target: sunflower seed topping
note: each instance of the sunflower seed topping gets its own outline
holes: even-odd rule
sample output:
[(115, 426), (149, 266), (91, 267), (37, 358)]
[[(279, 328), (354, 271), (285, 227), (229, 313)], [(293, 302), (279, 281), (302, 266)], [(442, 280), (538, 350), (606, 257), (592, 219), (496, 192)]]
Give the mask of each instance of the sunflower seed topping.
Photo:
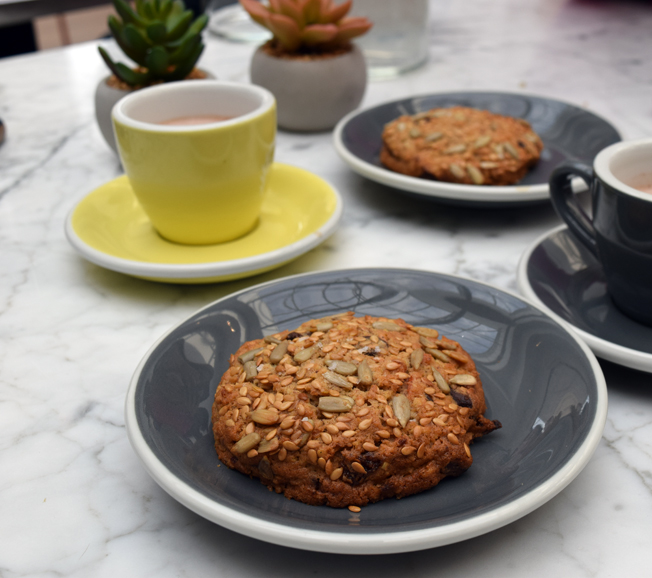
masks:
[(444, 136), (442, 132), (433, 132), (426, 135), (424, 140), (427, 142), (435, 142), (439, 140)]
[(368, 361), (362, 361), (358, 366), (357, 370), (357, 374), (361, 384), (368, 386), (372, 384), (373, 380), (373, 374), (367, 362)]
[(431, 328), (425, 327), (414, 327), (413, 330), (418, 334), (425, 337), (437, 338), (439, 336), (439, 332), (436, 330)]
[(278, 344), (271, 353), (269, 357), (270, 363), (274, 364), (278, 364), (282, 359), (287, 352), (289, 343), (286, 339), (284, 341)]
[(270, 440), (263, 440), (260, 444), (257, 449), (259, 453), (266, 453), (277, 450), (279, 446), (279, 441), (277, 437), (275, 437)]
[(260, 443), (261, 437), (259, 434), (254, 432), (246, 435), (242, 438), (233, 446), (232, 450), (234, 453), (238, 453), (243, 454), (254, 448)]
[(450, 172), (454, 175), (453, 176), (460, 180), (465, 178), (465, 173), (463, 169), (458, 165), (454, 163), (452, 163), (449, 168)]
[(329, 330), (333, 327), (333, 323), (331, 322), (323, 322), (318, 324), (317, 323), (316, 329), (319, 331), (325, 332)]
[(456, 154), (465, 152), (467, 149), (467, 145), (463, 144), (458, 144), (447, 148), (443, 152), (448, 155)]
[(255, 409), (250, 415), (252, 421), (259, 424), (264, 425), (272, 425), (278, 422), (279, 418), (279, 414), (275, 411), (270, 409)]
[(410, 355), (410, 364), (414, 370), (418, 370), (422, 362), (424, 357), (424, 353), (422, 349), (415, 349)]
[(476, 385), (477, 381), (473, 375), (465, 374), (458, 374), (449, 379), (449, 383), (457, 385), (465, 386), (469, 386)]
[(399, 394), (392, 397), (392, 408), (396, 417), (400, 423), (402, 427), (406, 426), (410, 418), (411, 414), (411, 406), (409, 401), (407, 397), (403, 394)]
[(349, 362), (338, 360), (330, 361), (329, 368), (338, 374), (346, 376), (354, 375), (357, 371), (357, 368), (355, 364)]
[(410, 137), (413, 138), (417, 138), (422, 136), (422, 134), (420, 130), (415, 128), (412, 128), (409, 133)]
[(261, 476), (268, 479), (272, 479), (274, 476), (273, 472), (272, 467), (268, 459), (265, 457), (259, 462), (258, 467), (259, 472)]
[(473, 145), (475, 150), (476, 149), (481, 148), (487, 145), (491, 142), (492, 138), (492, 137), (488, 135), (485, 135), (478, 138)]
[(302, 363), (309, 360), (317, 351), (319, 349), (317, 345), (313, 345), (300, 351), (294, 355), (294, 360), (299, 363)]
[(503, 144), (505, 149), (514, 159), (519, 160), (520, 158), (519, 154), (517, 150), (511, 143), (507, 142)]
[(435, 368), (431, 368), (435, 381), (443, 393), (450, 393), (450, 388), (448, 384), (441, 374)]
[(484, 178), (480, 170), (474, 166), (468, 164), (467, 171), (470, 177), (474, 184), (478, 185), (482, 185), (484, 182)]
[(377, 321), (372, 324), (374, 329), (393, 331), (404, 331), (405, 329), (399, 325), (392, 322), (386, 321)]
[(347, 412), (351, 410), (354, 404), (349, 398), (343, 397), (319, 397), (318, 410), (335, 413)]
[(433, 357), (445, 363), (449, 362), (450, 360), (451, 359), (447, 355), (440, 351), (436, 349), (431, 348), (427, 348), (426, 351), (427, 352)]
[(257, 348), (244, 353), (239, 356), (238, 355), (238, 360), (243, 364), (254, 359), (257, 354), (261, 352), (264, 348)]
[(258, 372), (256, 364), (254, 360), (251, 360), (244, 363), (245, 378), (250, 381), (256, 377)]
[(324, 374), (324, 378), (330, 383), (339, 387), (349, 390), (351, 390), (353, 386), (346, 378), (338, 374), (331, 371), (326, 371)]

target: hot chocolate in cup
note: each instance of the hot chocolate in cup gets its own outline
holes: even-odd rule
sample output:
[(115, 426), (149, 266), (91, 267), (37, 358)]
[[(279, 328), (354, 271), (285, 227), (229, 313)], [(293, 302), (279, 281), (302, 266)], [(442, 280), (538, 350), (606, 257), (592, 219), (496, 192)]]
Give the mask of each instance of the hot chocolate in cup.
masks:
[[(572, 234), (587, 247), (600, 262), (604, 271), (609, 293), (619, 309), (634, 320), (647, 325), (652, 325), (652, 195), (649, 188), (652, 184), (652, 138), (641, 140), (617, 143), (601, 151), (596, 157), (592, 168), (578, 163), (563, 163), (552, 173), (550, 181), (550, 191), (554, 207), (568, 226)], [(581, 177), (590, 188), (592, 199), (592, 217), (588, 216), (578, 203), (571, 189), (571, 178)]]
[(273, 95), (265, 89), (252, 85), (210, 80), (176, 82), (143, 89), (129, 94), (114, 106), (112, 116), (119, 154), (135, 196), (159, 234), (170, 241), (187, 244), (211, 244), (229, 241), (248, 233), (257, 223), (266, 186), (268, 172), (273, 160), (276, 131), (276, 105)]

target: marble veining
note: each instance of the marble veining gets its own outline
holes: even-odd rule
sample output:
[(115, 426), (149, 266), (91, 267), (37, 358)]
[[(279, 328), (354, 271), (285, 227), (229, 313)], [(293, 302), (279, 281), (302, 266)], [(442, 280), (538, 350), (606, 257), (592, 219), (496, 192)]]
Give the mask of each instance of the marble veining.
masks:
[[(366, 180), (347, 169), (334, 152), (330, 134), (279, 134), (276, 160), (308, 169), (333, 183), (344, 196), (345, 212), (341, 229), (324, 244), (285, 267), (257, 277), (224, 284), (189, 286), (155, 284), (104, 270), (82, 260), (65, 241), (62, 227), (66, 214), (85, 193), (122, 173), (117, 159), (103, 141), (93, 117), (93, 91), (106, 72), (93, 42), (68, 48), (0, 60), (0, 115), (7, 128), (6, 142), (0, 146), (0, 554), (1, 578), (73, 576), (218, 576), (300, 578), (310, 575), (344, 578), (375, 576), (515, 577), (560, 575), (573, 577), (649, 576), (649, 521), (652, 502), (652, 377), (603, 361), (610, 395), (609, 415), (602, 442), (586, 469), (561, 494), (528, 516), (489, 534), (451, 546), (404, 555), (358, 557), (311, 553), (270, 545), (231, 532), (200, 518), (167, 496), (151, 479), (128, 445), (122, 409), (129, 378), (143, 355), (163, 333), (212, 300), (258, 282), (310, 271), (367, 266), (399, 266), (458, 274), (516, 291), (515, 270), (522, 251), (535, 239), (560, 222), (549, 204), (526, 208), (469, 209), (415, 199)], [(415, 94), (451, 90), (507, 90), (556, 98), (585, 107), (611, 121), (626, 139), (652, 136), (652, 110), (648, 101), (652, 83), (652, 7), (646, 2), (600, 0), (431, 0), (429, 63), (397, 80), (370, 83), (363, 107)], [(254, 47), (210, 38), (201, 64), (222, 79), (248, 82), (248, 61)]]

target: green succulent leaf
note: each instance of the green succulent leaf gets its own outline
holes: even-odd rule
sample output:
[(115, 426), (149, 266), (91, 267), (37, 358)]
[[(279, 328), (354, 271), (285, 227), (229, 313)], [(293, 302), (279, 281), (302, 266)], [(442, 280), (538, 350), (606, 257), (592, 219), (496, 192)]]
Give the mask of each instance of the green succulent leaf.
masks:
[(112, 72), (120, 79), (131, 86), (135, 86), (145, 84), (149, 79), (148, 74), (144, 73), (139, 73), (134, 71), (122, 63), (115, 63), (103, 47), (98, 47), (99, 51), (104, 61)]
[(114, 0), (114, 6), (116, 10), (122, 19), (126, 23), (135, 23), (142, 26), (145, 22), (138, 13), (134, 11), (128, 3), (124, 0)]
[(174, 16), (183, 13), (185, 10), (185, 3), (180, 0), (173, 0), (172, 10), (171, 8), (170, 16)]
[(183, 35), (178, 40), (167, 43), (167, 46), (174, 49), (178, 47), (186, 41), (188, 37), (199, 35), (208, 22), (208, 18), (205, 14), (196, 19)]
[(170, 64), (177, 65), (183, 63), (189, 58), (196, 48), (201, 42), (201, 38), (198, 34), (187, 38), (170, 56)]
[(167, 35), (167, 30), (164, 23), (160, 21), (154, 21), (147, 26), (146, 32), (148, 37), (153, 44), (161, 44), (165, 39)]
[(183, 36), (192, 21), (193, 13), (189, 10), (172, 17), (168, 20), (166, 41), (174, 41)]
[(152, 20), (155, 19), (156, 15), (155, 15), (151, 1), (146, 0), (143, 5), (144, 12), (145, 16), (148, 20)]
[(124, 26), (124, 35), (130, 47), (132, 48), (134, 52), (144, 57), (151, 46), (151, 42), (149, 42), (141, 30), (131, 23)]
[(124, 27), (123, 23), (114, 16), (110, 14), (107, 21), (110, 30), (113, 37), (117, 39), (120, 37), (123, 37)]
[(183, 64), (179, 64), (174, 70), (173, 72), (167, 74), (165, 78), (166, 81), (171, 81), (182, 80), (188, 76), (195, 66), (204, 49), (204, 45), (200, 43), (193, 50), (190, 56)]
[(145, 17), (144, 4), (145, 4), (144, 0), (136, 0), (135, 5), (137, 14), (141, 16), (141, 17)]
[(191, 25), (188, 30), (191, 34), (197, 34), (201, 33), (208, 23), (208, 17), (205, 13), (196, 19)]
[(173, 3), (172, 5), (172, 0), (164, 0), (162, 1), (160, 10), (159, 15), (161, 19), (162, 20), (166, 21), (172, 9)]
[(139, 86), (147, 84), (151, 79), (150, 75), (147, 73), (136, 72), (127, 66), (121, 63), (116, 63), (116, 69), (118, 70), (113, 72), (117, 75), (116, 76), (131, 86)]
[(162, 46), (154, 46), (147, 55), (145, 60), (147, 69), (151, 72), (151, 74), (157, 77), (163, 77), (168, 73), (169, 59), (168, 54)]
[[(135, 50), (127, 38), (126, 27), (118, 20), (109, 16), (109, 27), (116, 42), (128, 58), (142, 65), (145, 54), (146, 53)], [(133, 24), (129, 24), (126, 26), (134, 26)]]

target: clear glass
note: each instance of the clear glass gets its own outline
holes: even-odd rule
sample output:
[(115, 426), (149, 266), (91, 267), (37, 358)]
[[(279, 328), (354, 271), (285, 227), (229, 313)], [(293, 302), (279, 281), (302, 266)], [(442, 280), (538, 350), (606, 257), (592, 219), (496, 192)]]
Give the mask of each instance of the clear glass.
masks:
[(254, 22), (242, 7), (236, 0), (212, 0), (208, 5), (206, 12), (209, 17), (208, 31), (226, 40), (234, 42), (251, 43), (262, 43), (272, 36), (266, 29)]
[(370, 79), (390, 78), (422, 65), (427, 60), (428, 50), (428, 0), (354, 0), (350, 16), (364, 16), (373, 22), (374, 26), (368, 33), (354, 40), (362, 49), (366, 57)]

